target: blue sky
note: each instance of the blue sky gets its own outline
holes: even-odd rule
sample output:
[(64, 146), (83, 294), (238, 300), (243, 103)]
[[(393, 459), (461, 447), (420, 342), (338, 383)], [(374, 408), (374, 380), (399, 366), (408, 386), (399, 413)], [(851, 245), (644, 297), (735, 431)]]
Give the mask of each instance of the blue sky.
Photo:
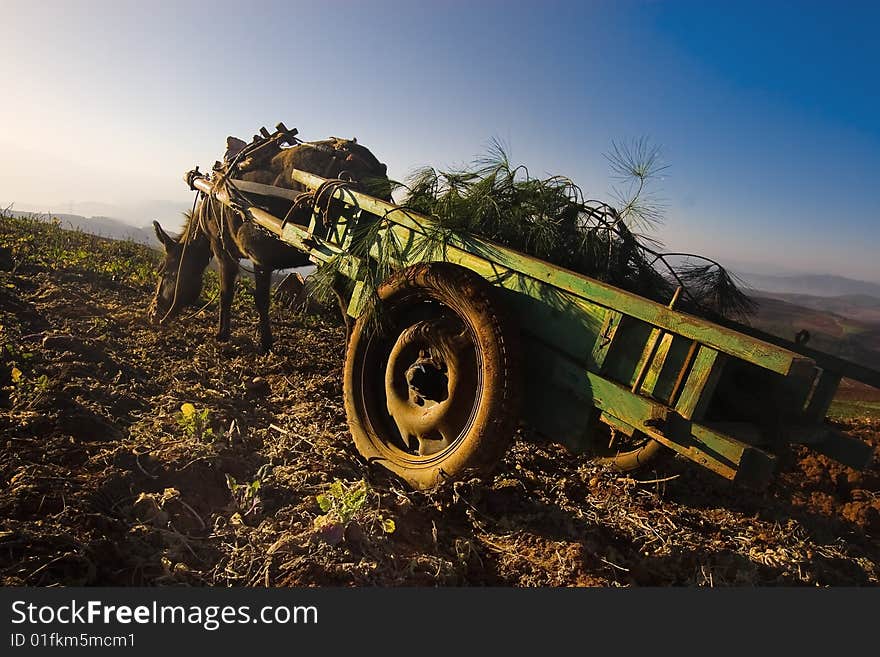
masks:
[(250, 135), (281, 120), (300, 129), (303, 138), (356, 137), (388, 164), (390, 176), (401, 178), (418, 165), (450, 166), (469, 162), (495, 136), (508, 143), (513, 159), (536, 173), (568, 174), (593, 197), (608, 198), (612, 181), (603, 155), (613, 142), (644, 136), (661, 147), (668, 169), (657, 190), (667, 203), (667, 221), (658, 233), (670, 249), (694, 251), (756, 269), (834, 273), (880, 282), (880, 210), (874, 177), (880, 169), (879, 3), (625, 2), (604, 3), (398, 2), (39, 2), (0, 1), (4, 40), (0, 67), (0, 204), (59, 212), (95, 208), (142, 225), (151, 211), (169, 221), (192, 200), (180, 176), (197, 163), (205, 170), (221, 155), (227, 134)]

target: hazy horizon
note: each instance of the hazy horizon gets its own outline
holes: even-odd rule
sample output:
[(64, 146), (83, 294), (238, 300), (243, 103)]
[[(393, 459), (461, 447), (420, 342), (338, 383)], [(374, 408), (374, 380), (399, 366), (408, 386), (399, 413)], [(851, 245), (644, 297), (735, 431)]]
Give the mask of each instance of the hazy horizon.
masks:
[(873, 34), (880, 8), (866, 5), (835, 7), (823, 4), (741, 3), (725, 7), (692, 2), (638, 3), (416, 3), (213, 3), (209, 16), (196, 3), (62, 2), (31, 3), (3, 0), (7, 58), (0, 59), (0, 79), (8, 97), (0, 106), (0, 206), (27, 211), (114, 217), (136, 226), (177, 220), (193, 201), (182, 174), (198, 164), (205, 171), (222, 154), (227, 134), (245, 138), (282, 120), (306, 138), (356, 137), (388, 165), (390, 177), (401, 179), (419, 165), (448, 167), (469, 162), (496, 136), (508, 144), (513, 162), (526, 164), (534, 174), (567, 174), (592, 197), (609, 199), (613, 181), (603, 155), (613, 144), (644, 136), (660, 147), (669, 170), (657, 189), (667, 204), (666, 222), (656, 233), (669, 249), (699, 252), (722, 262), (774, 266), (782, 271), (824, 273), (880, 283), (878, 204), (872, 175), (880, 163), (880, 104), (874, 79), (880, 48)]

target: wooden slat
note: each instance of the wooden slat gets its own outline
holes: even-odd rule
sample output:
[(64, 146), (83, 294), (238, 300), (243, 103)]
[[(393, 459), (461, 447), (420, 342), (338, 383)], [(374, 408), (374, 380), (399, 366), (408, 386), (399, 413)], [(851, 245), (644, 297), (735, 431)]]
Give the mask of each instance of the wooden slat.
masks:
[(636, 431), (635, 427), (623, 421), (606, 411), (602, 411), (599, 416), (599, 420), (618, 431), (628, 436), (632, 436)]
[(859, 470), (865, 469), (872, 461), (874, 453), (874, 448), (863, 441), (853, 437), (833, 427), (827, 426), (828, 434), (825, 440), (808, 445), (813, 449), (854, 469)]
[(657, 348), (663, 333), (660, 329), (654, 328), (651, 332), (646, 342), (645, 346), (637, 363), (633, 379), (631, 382), (631, 392), (639, 392), (649, 368), (654, 360)]
[(674, 339), (673, 334), (668, 333), (664, 333), (642, 384), (640, 388), (642, 393), (651, 396), (653, 396), (671, 346)]
[(367, 300), (364, 281), (356, 281), (351, 295), (347, 309), (347, 314), (354, 318), (358, 317), (363, 313)]
[(672, 339), (672, 343), (667, 354), (657, 382), (652, 393), (654, 398), (669, 404), (673, 404), (684, 382), (685, 377), (695, 356), (698, 344), (684, 337), (675, 335)]
[[(452, 235), (449, 241), (450, 246), (463, 250), (472, 256), (493, 262), (508, 269), (522, 273), (595, 303), (615, 310), (671, 332), (685, 336), (775, 372), (787, 374), (795, 362), (809, 360), (793, 352), (690, 315), (669, 309), (665, 306), (613, 286), (479, 238), (470, 236), (464, 239)], [(430, 218), (373, 197), (348, 189), (337, 189), (333, 195), (338, 199), (405, 227), (424, 233), (433, 222)], [(303, 171), (293, 170), (292, 178), (310, 188), (316, 188), (324, 182), (323, 178)]]
[(613, 346), (614, 340), (624, 316), (620, 313), (611, 309), (607, 309), (603, 323), (593, 348), (591, 355), (592, 364), (596, 371), (600, 373), (604, 371), (604, 365), (608, 354)]
[(698, 350), (689, 374), (678, 399), (675, 408), (683, 418), (700, 420), (709, 404), (720, 376), (724, 362), (724, 356), (717, 351), (705, 346), (700, 346)]
[(290, 200), (295, 200), (303, 191), (292, 190), (275, 186), (237, 179), (230, 179), (230, 183), (235, 187), (245, 193), (256, 194), (266, 196), (282, 198)]
[(819, 376), (814, 389), (805, 409), (805, 416), (809, 420), (820, 422), (824, 419), (836, 393), (842, 377), (840, 374), (829, 370), (823, 370)]

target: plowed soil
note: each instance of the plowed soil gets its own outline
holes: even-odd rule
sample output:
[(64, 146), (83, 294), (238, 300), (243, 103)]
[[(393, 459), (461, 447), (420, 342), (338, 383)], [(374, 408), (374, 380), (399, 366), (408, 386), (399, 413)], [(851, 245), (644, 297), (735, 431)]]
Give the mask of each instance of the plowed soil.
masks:
[[(780, 474), (767, 490), (758, 492), (736, 487), (691, 463), (670, 457), (633, 476), (621, 476), (522, 431), (493, 475), (417, 494), (376, 466), (367, 465), (353, 447), (340, 397), (344, 331), (331, 312), (300, 316), (278, 305), (272, 308), (277, 350), (268, 356), (256, 355), (256, 316), (246, 292), (237, 302), (232, 341), (223, 345), (213, 339), (216, 303), (168, 328), (157, 329), (145, 319), (151, 288), (147, 270), (159, 257), (148, 250), (47, 228), (55, 236), (6, 218), (0, 225), (0, 241), (13, 257), (0, 277), (0, 571), (4, 585), (510, 585), (514, 586), (753, 585), (869, 585), (880, 581), (880, 463), (860, 473), (798, 447), (782, 460)], [(338, 480), (337, 493), (367, 481), (368, 493), (345, 521), (328, 522), (318, 500)], [(844, 426), (874, 446), (880, 443), (880, 423), (853, 419)], [(86, 252), (86, 257), (67, 257), (70, 248)], [(126, 258), (128, 269), (109, 265)]]

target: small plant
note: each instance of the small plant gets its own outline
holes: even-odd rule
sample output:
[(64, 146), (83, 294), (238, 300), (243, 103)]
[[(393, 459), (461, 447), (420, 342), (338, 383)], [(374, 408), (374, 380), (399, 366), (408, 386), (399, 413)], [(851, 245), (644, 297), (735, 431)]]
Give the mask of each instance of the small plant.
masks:
[(318, 506), (324, 514), (315, 518), (313, 525), (318, 537), (330, 544), (337, 544), (344, 538), (346, 529), (352, 524), (356, 524), (363, 530), (377, 527), (387, 534), (394, 533), (396, 526), (394, 520), (383, 516), (366, 503), (374, 494), (365, 479), (348, 484), (337, 479), (331, 484), (326, 492), (315, 496)]
[(9, 373), (9, 379), (12, 383), (12, 392), (11, 399), (16, 406), (23, 406), (28, 409), (32, 408), (43, 396), (49, 388), (50, 382), (48, 376), (44, 374), (36, 378), (32, 378), (25, 375), (14, 363)]
[(211, 426), (210, 410), (206, 408), (199, 411), (193, 404), (186, 402), (181, 405), (178, 419), (178, 423), (186, 436), (195, 438), (199, 440), (211, 440), (214, 436), (214, 432)]
[(262, 509), (262, 502), (260, 494), (262, 483), (271, 473), (271, 467), (268, 463), (259, 468), (250, 482), (239, 482), (231, 475), (227, 473), (226, 478), (227, 485), (232, 495), (233, 502), (237, 509), (237, 513), (243, 518), (250, 516), (258, 516)]

